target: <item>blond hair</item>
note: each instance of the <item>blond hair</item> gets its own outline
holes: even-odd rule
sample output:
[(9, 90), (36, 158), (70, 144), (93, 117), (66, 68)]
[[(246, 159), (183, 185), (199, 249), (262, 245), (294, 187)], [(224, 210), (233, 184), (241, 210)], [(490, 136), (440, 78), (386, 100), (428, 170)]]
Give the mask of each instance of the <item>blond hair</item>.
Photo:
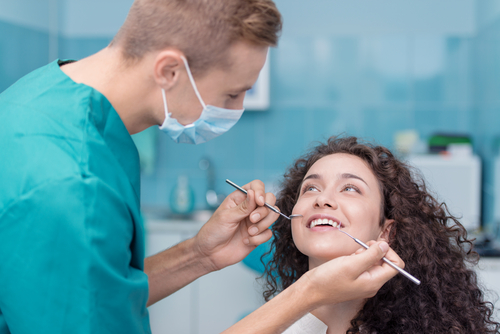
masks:
[(244, 41), (261, 46), (276, 46), (282, 26), (281, 16), (273, 1), (269, 0), (136, 0), (133, 4), (125, 22), (110, 45), (121, 45), (125, 59), (134, 61), (140, 59), (147, 53), (169, 47), (177, 48), (186, 56), (193, 72), (199, 74), (209, 67), (216, 65), (221, 66), (225, 64), (224, 57), (230, 45), (238, 41)]

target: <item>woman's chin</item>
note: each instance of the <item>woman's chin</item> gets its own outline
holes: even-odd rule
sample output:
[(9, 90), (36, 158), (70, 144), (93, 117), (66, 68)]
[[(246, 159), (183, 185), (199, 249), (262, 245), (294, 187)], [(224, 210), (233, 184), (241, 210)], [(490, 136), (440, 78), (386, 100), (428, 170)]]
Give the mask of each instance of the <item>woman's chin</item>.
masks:
[(327, 262), (336, 258), (343, 256), (349, 255), (350, 254), (336, 253), (328, 253), (326, 254), (322, 253), (324, 254), (319, 254), (309, 255), (309, 269), (311, 269)]

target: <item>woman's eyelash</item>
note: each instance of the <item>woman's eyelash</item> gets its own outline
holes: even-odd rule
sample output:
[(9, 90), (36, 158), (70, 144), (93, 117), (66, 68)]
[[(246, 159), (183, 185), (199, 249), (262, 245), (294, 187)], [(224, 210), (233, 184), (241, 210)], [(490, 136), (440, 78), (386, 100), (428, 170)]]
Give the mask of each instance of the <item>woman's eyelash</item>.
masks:
[(315, 186), (312, 184), (305, 184), (302, 189), (301, 193), (303, 194), (311, 188), (315, 188), (316, 190), (316, 186)]
[[(351, 188), (358, 193), (361, 193), (360, 189), (356, 186), (352, 184), (345, 184), (342, 188), (341, 192), (342, 191), (345, 191), (346, 189)], [(311, 188), (318, 189), (314, 184), (305, 184), (302, 188), (301, 194), (303, 194), (311, 189)]]
[(356, 192), (361, 193), (359, 189), (359, 188), (352, 184), (347, 184), (343, 186), (342, 191), (346, 190), (347, 188), (351, 188), (355, 190)]

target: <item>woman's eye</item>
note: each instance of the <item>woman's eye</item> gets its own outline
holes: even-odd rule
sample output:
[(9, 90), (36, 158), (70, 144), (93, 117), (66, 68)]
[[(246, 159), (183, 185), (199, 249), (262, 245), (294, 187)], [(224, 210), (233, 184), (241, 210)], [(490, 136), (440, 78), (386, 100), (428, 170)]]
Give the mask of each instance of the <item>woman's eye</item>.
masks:
[(360, 192), (358, 188), (352, 185), (345, 185), (343, 189), (343, 191), (354, 192), (352, 191), (357, 192), (359, 193)]
[(315, 186), (309, 185), (307, 187), (306, 185), (303, 189), (302, 193), (305, 193), (309, 191), (318, 191), (318, 190)]
[(237, 99), (239, 96), (239, 94), (233, 95), (235, 94), (229, 94), (229, 97), (232, 99)]

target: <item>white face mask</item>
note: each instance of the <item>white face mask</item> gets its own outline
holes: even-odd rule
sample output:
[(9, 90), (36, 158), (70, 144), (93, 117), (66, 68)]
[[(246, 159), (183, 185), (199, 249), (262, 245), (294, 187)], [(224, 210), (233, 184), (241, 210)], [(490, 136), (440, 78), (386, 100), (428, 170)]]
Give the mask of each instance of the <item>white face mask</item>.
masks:
[(177, 143), (181, 143), (198, 144), (203, 143), (220, 135), (228, 131), (240, 118), (244, 110), (227, 109), (205, 104), (197, 88), (186, 59), (182, 57), (185, 64), (186, 70), (194, 90), (203, 108), (200, 118), (193, 123), (185, 126), (181, 124), (175, 119), (171, 118), (168, 112), (165, 90), (162, 88), (162, 93), (166, 118), (159, 128), (166, 133)]

